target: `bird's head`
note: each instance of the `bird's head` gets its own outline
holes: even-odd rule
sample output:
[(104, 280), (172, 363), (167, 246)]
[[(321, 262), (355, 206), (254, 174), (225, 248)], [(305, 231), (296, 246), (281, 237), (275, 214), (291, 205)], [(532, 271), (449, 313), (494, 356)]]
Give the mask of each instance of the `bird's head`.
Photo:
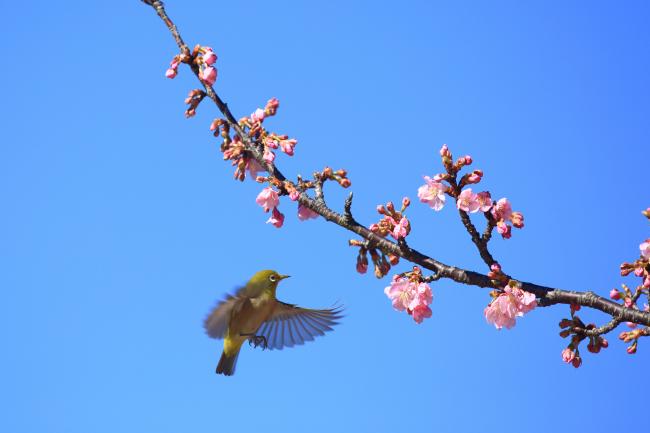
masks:
[(260, 287), (266, 290), (272, 289), (274, 291), (280, 281), (289, 277), (289, 275), (284, 275), (280, 274), (275, 271), (271, 270), (263, 270), (256, 273), (250, 280), (248, 284), (253, 286)]

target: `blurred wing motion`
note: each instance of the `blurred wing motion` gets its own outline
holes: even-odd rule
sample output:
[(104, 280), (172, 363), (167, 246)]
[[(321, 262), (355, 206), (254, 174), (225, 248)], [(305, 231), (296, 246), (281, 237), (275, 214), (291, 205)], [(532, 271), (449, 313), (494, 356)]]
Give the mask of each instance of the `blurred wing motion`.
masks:
[(213, 310), (205, 320), (204, 323), (204, 327), (209, 337), (219, 339), (224, 338), (233, 309), (237, 306), (242, 299), (228, 294)]
[(266, 337), (268, 349), (281, 349), (285, 347), (292, 347), (295, 345), (302, 345), (306, 341), (312, 341), (315, 336), (324, 335), (325, 332), (332, 330), (331, 326), (336, 325), (341, 317), (342, 307), (335, 307), (331, 309), (308, 309), (277, 301), (277, 304), (273, 312), (267, 321), (263, 323), (256, 334)]

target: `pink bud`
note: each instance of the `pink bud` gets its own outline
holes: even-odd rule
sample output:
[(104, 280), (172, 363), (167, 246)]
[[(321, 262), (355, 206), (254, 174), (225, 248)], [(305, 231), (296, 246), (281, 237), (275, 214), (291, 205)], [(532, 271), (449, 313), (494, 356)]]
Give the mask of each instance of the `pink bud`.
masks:
[(471, 156), (470, 155), (466, 155), (464, 158), (464, 163), (465, 165), (469, 165), (472, 164), (473, 161)]
[(300, 195), (299, 191), (295, 190), (294, 190), (289, 193), (289, 194), (290, 199), (293, 201), (299, 200), (298, 199)]
[(165, 74), (165, 75), (167, 78), (172, 79), (177, 75), (177, 70), (172, 68), (168, 68)]
[(628, 354), (635, 354), (637, 349), (637, 345), (636, 342), (635, 342), (626, 349), (628, 350), (626, 350)]
[(275, 158), (275, 154), (267, 148), (264, 152), (263, 157), (266, 162), (271, 163), (273, 162)]
[(217, 76), (217, 69), (211, 66), (208, 66), (203, 69), (200, 74), (200, 78), (209, 86), (211, 86), (215, 83)]
[(579, 356), (577, 356), (572, 360), (572, 364), (574, 368), (578, 368), (580, 367), (582, 363), (582, 358)]
[(629, 328), (633, 329), (637, 327), (637, 324), (633, 322), (626, 322), (626, 324)]
[(624, 301), (624, 303), (625, 307), (630, 308), (631, 308), (633, 303), (631, 298), (630, 297), (626, 297)]
[(303, 205), (299, 205), (298, 210), (298, 219), (302, 221), (304, 221), (308, 219), (314, 219), (319, 217), (319, 214)]
[(280, 142), (280, 146), (283, 152), (290, 156), (294, 156), (294, 148), (297, 143), (297, 139), (290, 139), (286, 140), (281, 140)]
[(634, 269), (634, 272), (635, 276), (640, 277), (644, 275), (644, 268), (640, 267), (638, 267)]
[(272, 216), (267, 220), (267, 224), (270, 223), (275, 227), (277, 228), (281, 228), (283, 224), (284, 220), (284, 215), (280, 212), (279, 212), (277, 208), (273, 208)]
[(616, 300), (622, 299), (621, 298), (620, 292), (616, 289), (612, 289), (609, 294), (610, 298)]
[(524, 218), (522, 213), (520, 212), (512, 212), (510, 216), (510, 219), (513, 225), (517, 228), (522, 228), (524, 225)]
[(567, 363), (571, 363), (574, 360), (575, 356), (575, 352), (569, 348), (567, 347), (561, 353), (563, 361)]
[(500, 273), (502, 269), (499, 263), (493, 263), (490, 268), (493, 272)]
[(265, 116), (265, 114), (263, 110), (259, 108), (257, 109), (256, 109), (254, 113), (252, 113), (250, 117), (253, 122), (261, 122), (264, 120)]
[(202, 59), (202, 60), (205, 64), (209, 66), (215, 63), (217, 59), (217, 55), (212, 51), (208, 51), (203, 54)]
[(440, 156), (443, 157), (447, 157), (451, 156), (451, 154), (446, 144), (443, 144), (443, 145), (440, 150)]

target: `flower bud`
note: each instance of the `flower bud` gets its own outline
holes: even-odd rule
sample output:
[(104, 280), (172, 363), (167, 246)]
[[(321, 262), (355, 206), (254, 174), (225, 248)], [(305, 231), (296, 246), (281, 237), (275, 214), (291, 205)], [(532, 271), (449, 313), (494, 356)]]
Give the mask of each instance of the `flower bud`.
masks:
[(627, 351), (628, 354), (635, 354), (637, 349), (637, 343), (636, 340), (633, 344), (628, 347), (626, 351)]
[(582, 358), (579, 356), (577, 356), (572, 360), (572, 364), (574, 368), (578, 368), (580, 367), (582, 363)]
[(609, 294), (610, 298), (614, 300), (618, 300), (622, 298), (621, 297), (620, 292), (616, 289), (612, 289)]

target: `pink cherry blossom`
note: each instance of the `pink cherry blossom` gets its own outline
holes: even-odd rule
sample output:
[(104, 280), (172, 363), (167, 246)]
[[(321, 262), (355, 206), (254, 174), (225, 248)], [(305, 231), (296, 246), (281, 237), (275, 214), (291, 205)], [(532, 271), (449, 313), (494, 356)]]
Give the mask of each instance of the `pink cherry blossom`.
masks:
[(398, 221), (400, 222), (395, 224), (395, 221), (391, 218), (389, 218), (393, 221), (394, 225), (394, 228), (391, 234), (397, 241), (401, 238), (405, 238), (407, 235), (407, 229), (409, 225), (409, 221), (406, 217), (402, 217), (400, 221)]
[(504, 288), (504, 292), (491, 302), (484, 310), (484, 314), (488, 323), (494, 324), (497, 329), (505, 328), (509, 329), (516, 325), (516, 317), (520, 317), (533, 309), (537, 306), (535, 295), (525, 291), (517, 287), (512, 287), (508, 285)]
[(477, 195), (477, 202), (478, 200), (480, 206), (479, 208), (481, 212), (488, 212), (491, 208), (493, 204), (490, 193), (487, 191), (482, 191), (484, 192), (479, 192)]
[[(425, 283), (420, 283), (416, 285), (415, 291), (415, 295), (408, 307), (411, 310), (415, 310), (419, 306), (427, 306), (432, 303), (433, 298), (432, 291), (429, 285)], [(411, 283), (414, 285), (416, 283)]]
[(261, 122), (263, 121), (265, 117), (265, 111), (259, 108), (252, 113), (250, 117), (253, 122)]
[(279, 197), (277, 192), (270, 187), (265, 187), (259, 194), (256, 199), (256, 203), (263, 207), (264, 211), (267, 212), (272, 209), (276, 208), (279, 204)]
[(641, 252), (641, 256), (645, 259), (650, 260), (650, 239), (646, 239), (643, 243), (641, 243), (639, 247)]
[(576, 354), (574, 351), (567, 347), (562, 352), (562, 358), (564, 362), (568, 363), (572, 363), (575, 358)]
[(272, 151), (267, 148), (264, 151), (263, 158), (266, 162), (271, 163), (273, 162), (276, 156)]
[(215, 63), (217, 59), (217, 55), (211, 50), (207, 50), (202, 56), (202, 60), (205, 64), (209, 66)]
[(392, 281), (390, 286), (385, 288), (385, 294), (391, 299), (393, 307), (399, 311), (407, 311), (417, 323), (421, 323), (425, 318), (430, 318), (432, 313), (429, 305), (433, 298), (431, 289), (427, 283), (418, 283), (411, 281), (406, 278), (395, 276)]
[(426, 318), (430, 318), (432, 315), (432, 311), (429, 306), (423, 305), (418, 305), (417, 307), (412, 310), (412, 316), (416, 323), (420, 324)]
[(273, 208), (273, 209), (271, 217), (267, 220), (266, 224), (270, 223), (277, 228), (281, 228), (283, 224), (285, 216), (280, 212), (278, 211), (277, 207)]
[(176, 77), (177, 73), (177, 69), (172, 68), (168, 68), (165, 74), (165, 75), (167, 78), (172, 79)]
[(440, 182), (433, 180), (427, 176), (423, 176), (426, 184), (419, 187), (418, 192), (418, 197), (420, 201), (428, 204), (433, 209), (437, 211), (441, 210), (444, 206), (446, 198), (445, 193), (447, 191), (448, 187)]
[(283, 152), (290, 156), (294, 156), (294, 148), (297, 144), (297, 140), (295, 139), (284, 139), (286, 140), (281, 140), (279, 144)]
[(307, 207), (300, 204), (298, 207), (298, 219), (302, 221), (304, 221), (310, 219), (314, 219), (319, 217), (319, 214), (312, 210)]
[(498, 200), (492, 209), (492, 214), (496, 220), (502, 220), (500, 219), (506, 220), (510, 219), (512, 212), (512, 208), (510, 203), (507, 198), (503, 198)]
[(498, 233), (502, 235), (503, 238), (508, 239), (511, 237), (511, 226), (501, 220), (497, 222), (497, 229)]
[(393, 308), (399, 311), (403, 311), (407, 309), (415, 297), (416, 295), (416, 289), (408, 279), (397, 276), (395, 276), (391, 282), (390, 286), (385, 288), (384, 293), (391, 299)]
[(211, 66), (207, 66), (201, 71), (200, 76), (201, 80), (203, 80), (208, 86), (212, 86), (215, 82), (217, 77), (217, 69)]
[(472, 192), (471, 188), (467, 188), (460, 193), (457, 199), (457, 208), (466, 212), (474, 213), (478, 211), (480, 207), (480, 203), (476, 194)]
[(265, 145), (269, 147), (269, 148), (276, 149), (278, 148), (278, 144), (277, 141), (270, 137), (267, 137), (265, 141)]

